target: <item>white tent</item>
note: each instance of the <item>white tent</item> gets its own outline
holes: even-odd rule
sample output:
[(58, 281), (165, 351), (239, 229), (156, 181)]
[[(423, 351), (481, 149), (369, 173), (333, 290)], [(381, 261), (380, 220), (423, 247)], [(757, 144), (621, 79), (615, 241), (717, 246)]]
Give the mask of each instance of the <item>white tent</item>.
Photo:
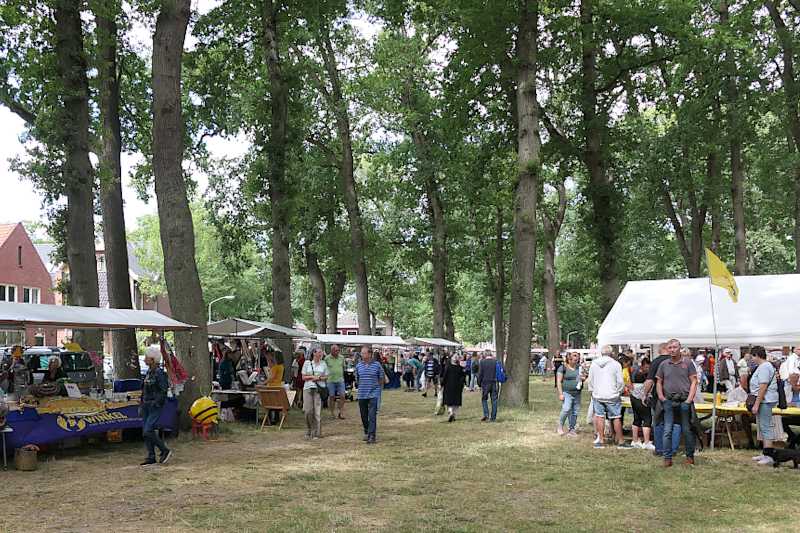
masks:
[(349, 346), (371, 345), (400, 346), (404, 346), (407, 344), (401, 337), (395, 336), (350, 335), (332, 334), (316, 334), (317, 340), (322, 344), (332, 345), (333, 344)]
[(440, 338), (429, 338), (413, 337), (411, 338), (405, 339), (407, 344), (417, 346), (427, 346), (446, 347), (457, 348), (462, 347), (460, 343)]
[(28, 327), (58, 327), (82, 329), (101, 329), (105, 330), (134, 328), (139, 329), (176, 331), (187, 330), (197, 326), (183, 323), (154, 311), (106, 308), (0, 302), (0, 325), (4, 329), (24, 329)]
[(657, 344), (675, 337), (687, 346), (714, 346), (716, 341), (723, 346), (762, 344), (792, 345), (800, 342), (800, 315), (796, 312), (800, 298), (800, 274), (784, 275), (744, 276), (735, 278), (740, 291), (738, 303), (733, 303), (725, 290), (715, 286), (710, 287), (715, 310), (717, 337), (715, 337), (708, 278), (628, 282), (598, 332), (598, 345), (635, 344)]
[(299, 330), (266, 322), (262, 322), (235, 318), (231, 318), (214, 322), (208, 324), (208, 334), (213, 337), (250, 338), (295, 339), (313, 339), (313, 335), (304, 332)]

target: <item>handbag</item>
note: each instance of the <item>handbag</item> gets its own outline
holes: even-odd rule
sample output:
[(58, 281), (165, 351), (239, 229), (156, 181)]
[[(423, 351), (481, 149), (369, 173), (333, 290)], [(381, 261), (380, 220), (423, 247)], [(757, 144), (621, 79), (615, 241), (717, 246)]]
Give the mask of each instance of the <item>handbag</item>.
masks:
[(318, 384), (316, 389), (322, 402), (326, 402), (329, 396), (329, 392), (326, 386), (321, 386)]
[(505, 383), (507, 381), (507, 377), (505, 373), (504, 369), (500, 361), (496, 361), (496, 376), (497, 382), (501, 383)]
[(777, 407), (780, 409), (786, 409), (788, 405), (785, 390), (785, 384), (783, 379), (777, 378), (778, 396), (778, 402)]

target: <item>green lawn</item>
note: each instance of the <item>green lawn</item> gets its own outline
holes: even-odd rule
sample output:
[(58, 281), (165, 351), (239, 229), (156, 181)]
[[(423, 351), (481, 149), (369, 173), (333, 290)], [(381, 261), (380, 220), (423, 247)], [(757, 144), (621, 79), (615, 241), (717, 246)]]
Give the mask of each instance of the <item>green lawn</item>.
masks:
[(694, 470), (679, 464), (667, 471), (645, 450), (592, 449), (588, 428), (576, 441), (556, 436), (554, 429), (558, 406), (551, 384), (536, 379), (532, 386), (533, 412), (501, 410), (497, 424), (480, 423), (479, 394), (466, 392), (462, 417), (453, 424), (432, 415), (434, 400), (398, 391), (385, 393), (379, 424), (379, 444), (371, 447), (361, 443), (355, 404), (348, 404), (348, 421), (323, 421), (324, 440), (304, 441), (301, 414), (295, 411), (286, 430), (260, 433), (249, 426), (229, 424), (216, 442), (192, 442), (184, 436), (175, 444), (175, 463), (148, 471), (135, 466), (142, 455), (141, 442), (59, 453), (33, 473), (5, 472), (8, 501), (0, 530), (189, 531), (565, 531), (792, 531), (800, 517), (800, 511), (790, 496), (800, 484), (800, 471), (756, 467), (750, 459), (752, 452), (718, 451), (699, 455)]

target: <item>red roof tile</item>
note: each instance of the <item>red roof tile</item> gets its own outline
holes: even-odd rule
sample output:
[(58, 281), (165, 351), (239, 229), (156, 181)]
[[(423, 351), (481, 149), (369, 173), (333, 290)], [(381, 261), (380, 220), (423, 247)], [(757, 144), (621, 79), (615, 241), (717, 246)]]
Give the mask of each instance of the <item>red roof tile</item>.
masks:
[(0, 224), (0, 248), (4, 244), (6, 240), (10, 235), (19, 223), (14, 223), (12, 224)]

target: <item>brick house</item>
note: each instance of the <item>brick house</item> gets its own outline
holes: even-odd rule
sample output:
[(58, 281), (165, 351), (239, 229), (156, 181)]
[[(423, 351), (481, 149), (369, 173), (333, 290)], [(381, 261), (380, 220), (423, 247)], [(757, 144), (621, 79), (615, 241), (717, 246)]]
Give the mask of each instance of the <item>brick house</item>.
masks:
[[(337, 333), (343, 335), (358, 335), (358, 320), (356, 314), (348, 311), (340, 311), (338, 315), (337, 328)], [(376, 335), (386, 335), (386, 323), (380, 319), (376, 319)]]
[[(53, 279), (21, 222), (12, 224), (0, 224), (0, 301), (27, 303), (55, 304), (55, 295), (52, 289)], [(52, 328), (27, 328), (25, 333), (27, 345), (56, 345), (56, 330)], [(20, 341), (18, 333), (0, 331), (0, 344), (7, 344)]]

